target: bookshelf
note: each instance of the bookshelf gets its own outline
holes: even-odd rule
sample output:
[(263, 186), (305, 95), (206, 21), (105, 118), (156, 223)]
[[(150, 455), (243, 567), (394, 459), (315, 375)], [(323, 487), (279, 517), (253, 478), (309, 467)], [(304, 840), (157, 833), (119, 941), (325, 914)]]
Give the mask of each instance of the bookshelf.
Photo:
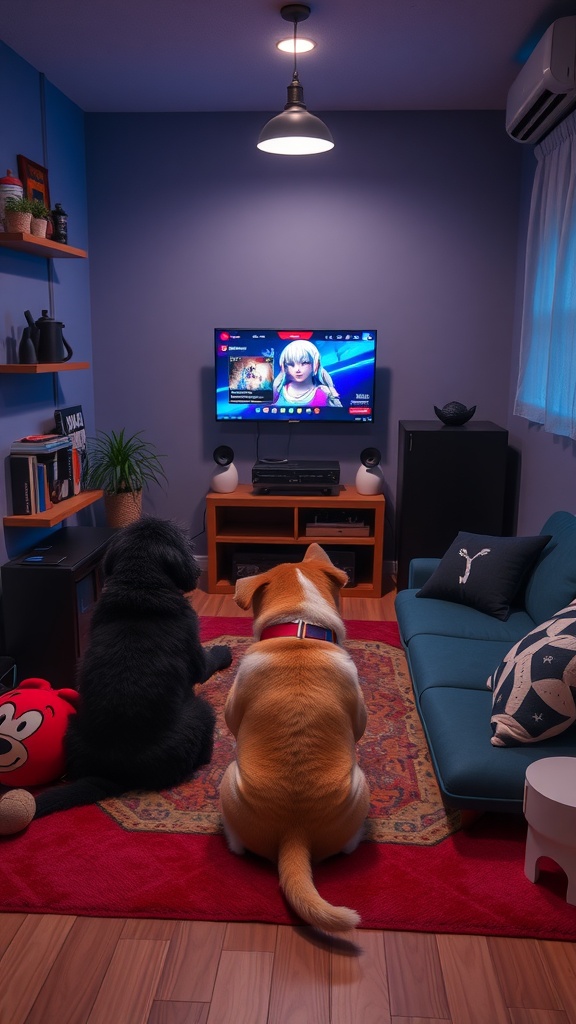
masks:
[[(270, 558), (277, 554), (279, 562), (286, 560), (286, 553), (301, 557), (310, 543), (317, 542), (330, 555), (345, 551), (348, 555), (353, 554), (355, 582), (344, 591), (347, 597), (369, 598), (382, 597), (383, 556), (385, 499), (382, 495), (362, 495), (352, 486), (342, 486), (339, 493), (331, 496), (313, 495), (266, 495), (254, 494), (250, 485), (239, 485), (235, 491), (225, 494), (209, 492), (207, 496), (208, 592), (219, 594), (234, 593), (233, 562), (244, 551), (255, 551)], [(317, 514), (324, 516), (331, 510), (337, 519), (348, 514), (363, 520), (369, 527), (368, 535), (360, 535), (353, 529), (307, 535), (306, 526), (314, 522)]]
[(10, 515), (3, 518), (3, 526), (20, 527), (53, 527), (82, 509), (91, 505), (100, 499), (103, 495), (103, 490), (87, 490), (77, 495), (59, 502), (46, 511), (29, 515)]
[[(29, 528), (36, 527), (50, 528), (99, 500), (102, 496), (102, 491), (90, 490), (62, 501), (43, 512), (30, 515), (8, 515), (2, 518), (5, 527)], [(40, 238), (25, 232), (0, 232), (0, 248), (6, 248), (49, 259), (58, 258), (87, 258), (87, 251), (44, 238)], [(0, 374), (33, 375), (49, 373), (53, 375), (66, 371), (89, 369), (91, 363), (83, 362), (62, 361), (55, 363), (13, 364), (0, 364)]]

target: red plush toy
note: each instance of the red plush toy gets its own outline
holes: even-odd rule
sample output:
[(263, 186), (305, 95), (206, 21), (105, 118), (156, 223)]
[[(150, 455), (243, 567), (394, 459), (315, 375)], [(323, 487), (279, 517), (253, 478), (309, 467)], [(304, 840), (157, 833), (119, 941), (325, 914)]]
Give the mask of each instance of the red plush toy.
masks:
[[(47, 680), (39, 678), (28, 678), (18, 686), (0, 697), (0, 786), (17, 787), (39, 786), (55, 781), (65, 773), (64, 737), (70, 716), (76, 713), (80, 695), (73, 689), (53, 689)], [(31, 794), (19, 789), (12, 790), (0, 798), (0, 834), (10, 834), (27, 826), (34, 816), (35, 802)]]

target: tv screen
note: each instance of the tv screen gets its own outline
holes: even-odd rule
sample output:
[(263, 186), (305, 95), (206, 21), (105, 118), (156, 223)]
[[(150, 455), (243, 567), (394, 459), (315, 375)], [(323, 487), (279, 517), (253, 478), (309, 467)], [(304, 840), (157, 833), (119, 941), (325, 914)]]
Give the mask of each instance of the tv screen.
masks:
[(374, 390), (377, 334), (375, 330), (298, 330), (217, 328), (215, 332), (216, 398), (216, 419), (257, 422), (272, 421), (307, 422), (372, 423), (374, 416)]

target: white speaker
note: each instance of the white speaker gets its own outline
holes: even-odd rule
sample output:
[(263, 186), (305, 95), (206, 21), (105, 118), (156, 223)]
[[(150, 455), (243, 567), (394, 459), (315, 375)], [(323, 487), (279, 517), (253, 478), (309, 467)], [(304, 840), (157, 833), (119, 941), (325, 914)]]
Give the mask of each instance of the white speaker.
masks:
[(371, 495), (381, 493), (383, 489), (384, 479), (380, 465), (381, 453), (377, 448), (371, 447), (362, 450), (360, 456), (361, 464), (357, 471), (355, 483), (356, 489), (360, 494)]
[(213, 491), (220, 493), (228, 493), (234, 491), (238, 484), (238, 472), (233, 462), (234, 452), (229, 446), (221, 445), (216, 448), (213, 453), (213, 457), (217, 467), (211, 481), (211, 487)]

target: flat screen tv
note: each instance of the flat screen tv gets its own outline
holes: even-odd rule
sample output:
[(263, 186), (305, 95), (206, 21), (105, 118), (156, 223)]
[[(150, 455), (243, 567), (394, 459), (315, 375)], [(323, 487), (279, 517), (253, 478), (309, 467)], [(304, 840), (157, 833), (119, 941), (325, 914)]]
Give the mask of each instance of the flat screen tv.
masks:
[(377, 332), (373, 330), (298, 330), (217, 328), (215, 332), (216, 419), (255, 422), (311, 422), (372, 423), (374, 419), (374, 396)]

